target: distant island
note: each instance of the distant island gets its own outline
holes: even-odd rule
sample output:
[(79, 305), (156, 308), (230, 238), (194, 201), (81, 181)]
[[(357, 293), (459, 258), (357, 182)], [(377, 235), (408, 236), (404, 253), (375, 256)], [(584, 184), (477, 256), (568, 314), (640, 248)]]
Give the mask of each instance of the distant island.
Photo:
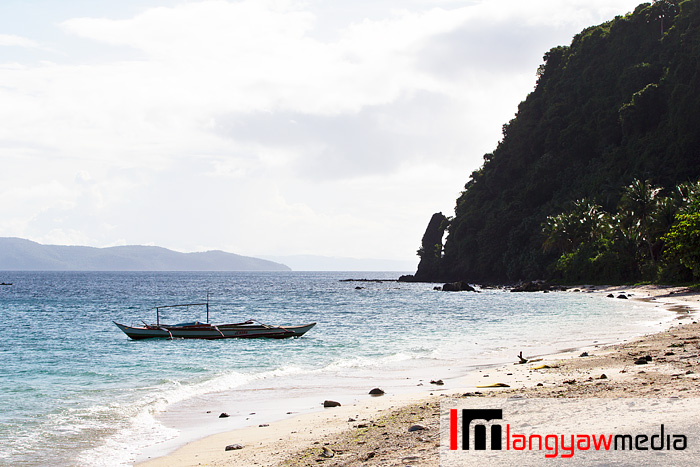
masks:
[(0, 270), (26, 271), (30, 270), (53, 271), (61, 270), (66, 271), (291, 271), (288, 266), (272, 261), (229, 253), (217, 250), (203, 252), (183, 253), (156, 246), (120, 246), (101, 248), (78, 246), (45, 245), (24, 239), (11, 237), (0, 237)]
[(285, 264), (289, 266), (295, 271), (394, 271), (401, 272), (414, 270), (418, 261), (405, 260), (366, 258), (334, 257), (315, 255), (301, 255), (269, 256), (265, 255), (264, 258), (273, 261)]

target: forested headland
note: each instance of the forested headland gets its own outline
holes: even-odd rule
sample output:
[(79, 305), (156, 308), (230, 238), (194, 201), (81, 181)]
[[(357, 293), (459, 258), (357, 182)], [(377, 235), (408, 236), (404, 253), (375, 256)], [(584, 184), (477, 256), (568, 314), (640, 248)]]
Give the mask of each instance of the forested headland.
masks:
[(555, 47), (546, 53), (537, 72), (536, 87), (519, 106), (515, 118), (503, 126), (503, 138), (494, 151), (485, 155), (483, 165), (472, 173), (456, 203), (455, 216), (433, 215), (418, 253), (421, 259), (417, 272), (407, 280), (503, 283), (544, 278), (568, 282), (697, 281), (700, 277), (700, 13), (700, 0), (660, 0), (639, 5), (632, 13), (584, 30), (573, 38), (572, 45)]

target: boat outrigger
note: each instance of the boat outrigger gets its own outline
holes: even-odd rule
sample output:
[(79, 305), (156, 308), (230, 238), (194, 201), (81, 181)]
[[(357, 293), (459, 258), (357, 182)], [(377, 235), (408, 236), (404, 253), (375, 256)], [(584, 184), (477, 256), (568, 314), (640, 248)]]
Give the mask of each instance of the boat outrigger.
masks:
[[(234, 324), (209, 324), (209, 304), (208, 299), (206, 303), (183, 304), (159, 306), (155, 307), (156, 311), (156, 324), (148, 324), (143, 322), (144, 326), (127, 326), (113, 321), (129, 338), (136, 340), (151, 338), (162, 338), (173, 339), (177, 338), (192, 339), (256, 338), (273, 338), (277, 339), (302, 336), (317, 323), (311, 323), (299, 326), (271, 326), (252, 320)], [(162, 308), (187, 307), (192, 306), (206, 306), (207, 323), (197, 321), (172, 325), (160, 324), (159, 314)]]

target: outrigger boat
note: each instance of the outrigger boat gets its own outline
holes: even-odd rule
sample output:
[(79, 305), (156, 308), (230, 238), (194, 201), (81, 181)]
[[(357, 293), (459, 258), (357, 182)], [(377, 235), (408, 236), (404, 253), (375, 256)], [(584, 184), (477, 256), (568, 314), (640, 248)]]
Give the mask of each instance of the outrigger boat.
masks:
[[(185, 304), (156, 306), (156, 324), (148, 324), (143, 322), (144, 326), (127, 326), (113, 321), (129, 338), (136, 340), (151, 338), (162, 338), (173, 339), (177, 338), (192, 339), (256, 338), (273, 338), (277, 339), (302, 336), (317, 323), (311, 323), (299, 326), (271, 326), (252, 320), (234, 324), (209, 324), (209, 301), (205, 303)], [(197, 321), (172, 325), (160, 324), (159, 315), (162, 308), (187, 307), (192, 306), (206, 306), (207, 323)]]

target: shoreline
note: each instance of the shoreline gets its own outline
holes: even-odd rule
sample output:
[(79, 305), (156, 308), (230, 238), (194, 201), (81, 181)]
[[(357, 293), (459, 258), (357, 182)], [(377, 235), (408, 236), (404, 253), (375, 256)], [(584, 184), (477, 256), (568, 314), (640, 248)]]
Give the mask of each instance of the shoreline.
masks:
[[(633, 287), (582, 286), (569, 289), (573, 293), (625, 293), (634, 299), (654, 303), (679, 314), (666, 330), (617, 344), (585, 347), (545, 356), (534, 366), (547, 365), (541, 369), (533, 369), (533, 365), (498, 365), (475, 369), (450, 381), (449, 388), (434, 385), (430, 394), (423, 392), (363, 399), (353, 404), (302, 414), (260, 426), (253, 426), (213, 435), (189, 443), (162, 457), (146, 460), (135, 465), (144, 467), (205, 465), (224, 466), (230, 465), (287, 466), (318, 465), (319, 459), (327, 460), (326, 465), (354, 465), (365, 461), (369, 465), (377, 465), (374, 460), (391, 461), (400, 465), (407, 460), (413, 466), (439, 465), (439, 402), (442, 397), (466, 394), (479, 397), (507, 397), (515, 395), (530, 397), (660, 397), (667, 395), (700, 395), (700, 391), (682, 385), (696, 378), (692, 372), (682, 377), (678, 365), (696, 364), (673, 356), (659, 357), (660, 347), (678, 343), (679, 336), (700, 336), (700, 325), (691, 324), (693, 313), (700, 310), (700, 293), (680, 287), (647, 286)], [(636, 354), (648, 353), (655, 349), (655, 357), (642, 374), (637, 374), (634, 363), (629, 361)], [(415, 436), (407, 435), (407, 427), (413, 424), (422, 424), (428, 429)], [(508, 384), (507, 388), (483, 389), (475, 387), (495, 383)], [(244, 445), (241, 450), (225, 451), (225, 447), (232, 444)], [(585, 350), (592, 356), (580, 358), (581, 350)], [(687, 323), (678, 327), (680, 320)]]

